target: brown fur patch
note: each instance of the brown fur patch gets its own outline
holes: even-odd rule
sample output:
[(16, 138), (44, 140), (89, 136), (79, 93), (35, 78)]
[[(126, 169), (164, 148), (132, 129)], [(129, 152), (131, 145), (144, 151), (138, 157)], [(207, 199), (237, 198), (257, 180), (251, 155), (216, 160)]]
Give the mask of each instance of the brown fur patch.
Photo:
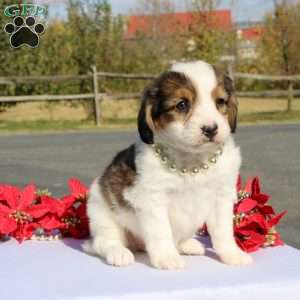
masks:
[(123, 192), (125, 188), (133, 185), (136, 177), (135, 154), (135, 146), (131, 144), (131, 146), (117, 154), (111, 163), (106, 169), (100, 179), (100, 183), (102, 192), (104, 197), (108, 204), (112, 209), (119, 208), (133, 209), (128, 202), (124, 199)]
[[(212, 96), (216, 103), (217, 108), (223, 115), (227, 117), (231, 130), (231, 132), (235, 133), (237, 123), (238, 103), (234, 93), (235, 91), (233, 81), (229, 76), (229, 75), (215, 68), (215, 72), (218, 80), (218, 84), (216, 88), (212, 92)], [(218, 99), (225, 99), (224, 105), (218, 105)]]
[[(212, 92), (212, 96), (215, 102), (217, 108), (222, 114), (226, 115), (227, 113), (228, 103), (229, 99), (228, 95), (225, 90), (223, 86), (222, 85), (218, 85)], [(218, 99), (224, 99), (224, 105), (220, 104), (218, 101), (220, 100)]]
[[(157, 130), (165, 128), (170, 122), (177, 121), (186, 122), (190, 116), (196, 99), (196, 92), (193, 85), (187, 77), (183, 74), (175, 72), (168, 72), (163, 74), (156, 83), (156, 87), (158, 90), (156, 101), (156, 109), (152, 110), (152, 114), (153, 120), (154, 125)], [(186, 100), (189, 106), (189, 110), (185, 113), (176, 110), (176, 106), (181, 100)]]
[[(177, 121), (186, 122), (191, 115), (194, 104), (196, 100), (196, 92), (190, 80), (183, 74), (176, 72), (169, 71), (164, 73), (149, 86), (145, 89), (141, 108), (139, 114), (139, 119), (138, 124), (141, 137), (144, 142), (151, 141), (153, 142), (153, 131), (165, 128), (170, 122)], [(186, 100), (190, 108), (186, 113), (176, 110), (176, 106), (181, 100)], [(150, 135), (151, 139), (148, 138)]]

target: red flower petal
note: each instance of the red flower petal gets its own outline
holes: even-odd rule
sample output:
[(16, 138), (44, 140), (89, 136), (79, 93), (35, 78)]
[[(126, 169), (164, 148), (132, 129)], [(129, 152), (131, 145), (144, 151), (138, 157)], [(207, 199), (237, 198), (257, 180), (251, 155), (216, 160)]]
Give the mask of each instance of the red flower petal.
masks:
[(0, 219), (0, 232), (3, 234), (9, 234), (16, 230), (17, 228), (17, 222), (12, 219), (8, 217), (5, 217), (1, 216)]
[(250, 211), (257, 206), (257, 201), (254, 200), (250, 198), (245, 198), (237, 204), (237, 213), (246, 213)]
[(12, 210), (12, 209), (5, 205), (2, 205), (0, 202), (0, 215), (4, 215), (2, 214), (6, 215), (9, 214)]
[(255, 213), (257, 214), (247, 215), (236, 227), (237, 229), (241, 229), (241, 230), (246, 228), (251, 229), (249, 228), (257, 227), (261, 229), (266, 230), (267, 228), (268, 227), (264, 218), (261, 214)]
[(284, 245), (284, 243), (281, 239), (279, 233), (276, 233), (275, 236), (276, 238), (274, 242), (273, 246), (280, 246)]
[(5, 201), (6, 201), (10, 208), (15, 209), (17, 208), (18, 203), (21, 192), (20, 191), (17, 187), (8, 185), (4, 185), (6, 186), (3, 186), (3, 190), (2, 193)]
[(281, 213), (268, 221), (267, 223), (270, 229), (271, 228), (274, 226), (278, 224), (281, 219), (287, 212), (288, 211), (285, 211)]
[(40, 199), (42, 204), (48, 207), (48, 208), (51, 213), (57, 213), (58, 210), (60, 205), (59, 204), (59, 200), (49, 196), (41, 196)]
[(81, 204), (78, 208), (77, 208), (75, 212), (78, 217), (83, 218), (87, 218), (87, 207), (86, 203)]
[(249, 239), (250, 240), (242, 240), (237, 238), (236, 241), (239, 247), (243, 250), (249, 253), (252, 252), (257, 251), (261, 246), (260, 244), (256, 243)]
[(50, 216), (52, 215), (45, 217), (38, 222), (41, 227), (46, 230), (50, 230), (57, 229), (61, 228), (63, 224), (60, 222), (58, 220), (55, 216)]
[(275, 215), (275, 211), (274, 210), (271, 206), (267, 205), (263, 206), (259, 208), (260, 212), (264, 215)]
[(4, 200), (4, 195), (3, 194), (4, 188), (1, 184), (0, 186), (0, 201), (3, 200)]
[(70, 178), (68, 183), (70, 191), (71, 191), (72, 197), (73, 195), (76, 199), (85, 198), (88, 190), (86, 186), (77, 179), (75, 178)]
[(253, 182), (254, 179), (253, 178), (249, 178), (246, 182), (244, 189), (244, 191), (250, 194), (252, 194)]
[(65, 210), (66, 210), (73, 206), (74, 202), (76, 201), (75, 197), (71, 196), (73, 195), (67, 195), (69, 196), (64, 196), (61, 200), (61, 202)]
[(38, 224), (34, 223), (32, 223), (28, 224), (20, 225), (17, 229), (13, 234), (13, 237), (20, 243), (25, 240), (30, 239), (32, 236), (34, 231), (38, 228)]
[(255, 177), (252, 182), (252, 192), (255, 196), (255, 194), (260, 194), (260, 182), (258, 177)]
[(50, 209), (46, 206), (42, 204), (37, 204), (39, 205), (33, 205), (29, 208), (28, 208), (24, 211), (26, 212), (31, 215), (31, 216), (35, 218), (39, 218), (45, 215), (49, 210)]
[(56, 214), (60, 217), (65, 214), (69, 206), (72, 206), (75, 200), (72, 196), (71, 198), (71, 196), (62, 200), (56, 199), (52, 197), (46, 196), (42, 196), (41, 199), (41, 203), (47, 207), (52, 214)]
[(265, 236), (264, 234), (260, 234), (255, 231), (251, 230), (239, 230), (239, 234), (244, 236), (251, 240), (253, 243), (263, 245), (265, 241)]
[(270, 198), (270, 196), (266, 194), (253, 194), (252, 197), (254, 199), (260, 204), (258, 205), (264, 205)]
[(36, 189), (35, 185), (31, 184), (31, 185), (26, 186), (21, 194), (21, 195), (18, 207), (19, 210), (25, 210), (28, 206), (32, 205), (36, 197), (35, 193)]

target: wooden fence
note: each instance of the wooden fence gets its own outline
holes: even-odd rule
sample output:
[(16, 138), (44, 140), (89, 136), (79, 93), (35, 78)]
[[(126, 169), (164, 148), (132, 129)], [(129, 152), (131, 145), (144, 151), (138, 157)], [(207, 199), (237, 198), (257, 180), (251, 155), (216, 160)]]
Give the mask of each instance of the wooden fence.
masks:
[[(16, 77), (17, 76), (0, 77), (0, 85), (10, 85), (34, 83), (51, 82), (77, 81), (89, 79), (93, 81), (93, 93), (60, 95), (36, 95), (14, 96), (0, 96), (0, 103), (19, 102), (50, 101), (86, 100), (93, 100), (94, 108), (95, 122), (98, 127), (101, 123), (101, 103), (103, 99), (114, 100), (121, 100), (139, 98), (141, 93), (122, 93), (111, 95), (99, 92), (98, 81), (100, 79), (121, 79), (144, 80), (150, 80), (155, 79), (157, 75), (153, 74), (131, 74), (102, 72), (98, 72), (94, 65), (92, 68), (92, 73), (83, 75), (38, 76)], [(246, 79), (271, 82), (282, 81), (288, 82), (288, 90), (268, 90), (256, 92), (253, 91), (237, 92), (237, 96), (242, 97), (257, 97), (262, 98), (271, 97), (287, 97), (288, 102), (287, 109), (289, 111), (291, 110), (292, 100), (296, 97), (300, 96), (300, 90), (294, 90), (294, 84), (300, 80), (300, 75), (290, 76), (276, 76), (241, 73), (233, 73), (234, 79)]]

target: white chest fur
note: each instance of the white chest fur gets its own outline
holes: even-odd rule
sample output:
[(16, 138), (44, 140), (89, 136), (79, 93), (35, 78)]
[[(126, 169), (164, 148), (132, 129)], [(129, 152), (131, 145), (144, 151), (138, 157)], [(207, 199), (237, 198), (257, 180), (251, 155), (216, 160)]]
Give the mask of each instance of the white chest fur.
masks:
[[(191, 237), (205, 222), (210, 212), (217, 205), (218, 197), (218, 193), (228, 194), (228, 201), (235, 201), (235, 183), (240, 165), (240, 156), (239, 149), (234, 144), (233, 140), (230, 138), (226, 143), (222, 154), (217, 163), (208, 170), (204, 170), (198, 174), (179, 175), (179, 174), (170, 172), (160, 161), (150, 146), (142, 144), (137, 144), (137, 152), (136, 163), (138, 172), (136, 181), (134, 185), (124, 191), (124, 196), (137, 211), (149, 210), (161, 208), (167, 210), (175, 241), (179, 241)], [(138, 225), (134, 217), (135, 216), (119, 215), (124, 226), (136, 233), (139, 234)]]

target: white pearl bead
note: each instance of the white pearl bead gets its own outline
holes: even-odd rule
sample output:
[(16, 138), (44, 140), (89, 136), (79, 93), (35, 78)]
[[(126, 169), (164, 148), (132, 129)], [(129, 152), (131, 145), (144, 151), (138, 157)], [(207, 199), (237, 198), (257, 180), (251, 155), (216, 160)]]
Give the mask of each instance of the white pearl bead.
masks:
[(161, 159), (162, 163), (165, 163), (163, 164), (167, 163), (168, 159), (167, 156), (162, 156)]
[(180, 172), (182, 175), (186, 175), (187, 173), (187, 169), (186, 168), (182, 168)]
[(217, 155), (221, 155), (222, 153), (223, 152), (221, 148), (217, 150), (216, 153)]
[(199, 173), (199, 169), (197, 168), (193, 168), (192, 172), (195, 174)]
[(162, 153), (161, 152), (161, 149), (160, 148), (156, 148), (155, 152), (158, 154)]
[(212, 157), (208, 160), (212, 163), (216, 163), (217, 161), (216, 157)]
[(202, 166), (202, 170), (203, 169), (207, 170), (209, 168), (208, 164), (204, 164), (206, 163), (202, 164), (201, 168)]
[(176, 171), (177, 169), (177, 168), (176, 164), (171, 164), (170, 167), (171, 172), (172, 171)]

